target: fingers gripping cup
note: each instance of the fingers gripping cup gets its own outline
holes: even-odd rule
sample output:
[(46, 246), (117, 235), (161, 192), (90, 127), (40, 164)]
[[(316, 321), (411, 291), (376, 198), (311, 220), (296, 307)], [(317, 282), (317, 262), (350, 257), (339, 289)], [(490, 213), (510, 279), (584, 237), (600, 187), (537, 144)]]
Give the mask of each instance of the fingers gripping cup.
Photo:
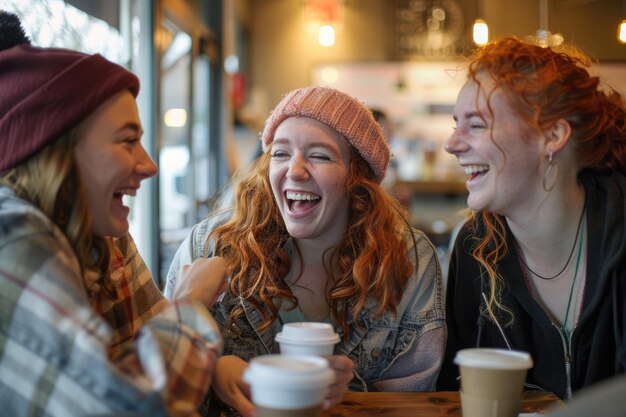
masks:
[(252, 401), (256, 407), (256, 417), (320, 417), (323, 401), (334, 376), (326, 359), (315, 356), (277, 355), (263, 355), (252, 359), (242, 378), (251, 386)]
[(340, 338), (331, 325), (327, 323), (311, 322), (297, 322), (284, 324), (281, 332), (278, 333), (275, 338), (280, 346), (280, 353), (288, 355), (329, 355), (333, 354), (335, 344), (339, 342)]
[(521, 407), (523, 387), (527, 372), (533, 365), (532, 359), (528, 353), (501, 349), (474, 348), (461, 350), (457, 352), (454, 362), (460, 366), (461, 380), (461, 395), (462, 412), (464, 417), (517, 417)]

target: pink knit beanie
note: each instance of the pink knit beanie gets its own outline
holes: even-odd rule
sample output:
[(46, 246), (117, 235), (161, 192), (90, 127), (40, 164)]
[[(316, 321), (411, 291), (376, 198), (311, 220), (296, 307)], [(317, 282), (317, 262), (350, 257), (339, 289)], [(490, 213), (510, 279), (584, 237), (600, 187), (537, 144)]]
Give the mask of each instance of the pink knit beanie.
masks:
[[(109, 61), (100, 55), (89, 55), (71, 50), (52, 48), (39, 48), (30, 46), (28, 40), (19, 38), (16, 42), (7, 44), (0, 42), (0, 173), (10, 169), (22, 162), (75, 126), (107, 100), (126, 88), (136, 97), (140, 89), (137, 77), (122, 67)], [(13, 15), (1, 12), (0, 21), (0, 39), (4, 40), (14, 35), (15, 25), (19, 28), (19, 23)]]
[(368, 163), (372, 169), (376, 180), (380, 183), (384, 177), (390, 157), (390, 149), (381, 127), (374, 119), (371, 113), (365, 105), (344, 93), (334, 89), (325, 87), (307, 87), (290, 91), (281, 101), (273, 111), (267, 120), (261, 137), (264, 152), (269, 149), (277, 128), (285, 120), (290, 117), (308, 117), (319, 121), (334, 129), (347, 139), (350, 143)]

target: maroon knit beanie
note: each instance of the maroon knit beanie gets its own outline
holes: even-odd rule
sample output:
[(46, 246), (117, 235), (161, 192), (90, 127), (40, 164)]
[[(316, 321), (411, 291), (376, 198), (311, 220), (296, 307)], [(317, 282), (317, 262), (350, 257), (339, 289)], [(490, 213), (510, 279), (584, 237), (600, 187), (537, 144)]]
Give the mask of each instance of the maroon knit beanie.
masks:
[[(139, 90), (139, 82), (137, 77), (122, 67), (109, 61), (100, 55), (89, 55), (71, 50), (52, 48), (37, 48), (24, 43), (0, 51), (0, 172), (7, 171), (25, 160), (75, 126), (94, 111), (107, 100), (122, 90), (127, 89), (136, 97)], [(0, 30), (0, 38), (5, 34)]]
[(375, 120), (371, 112), (364, 104), (344, 93), (334, 89), (325, 87), (306, 87), (289, 92), (274, 109), (265, 124), (261, 139), (263, 144), (263, 151), (269, 149), (277, 128), (286, 118), (299, 116), (311, 118), (320, 121), (340, 133), (360, 154), (367, 161), (374, 173), (376, 180), (380, 183), (384, 177), (390, 157), (390, 149), (381, 127)]

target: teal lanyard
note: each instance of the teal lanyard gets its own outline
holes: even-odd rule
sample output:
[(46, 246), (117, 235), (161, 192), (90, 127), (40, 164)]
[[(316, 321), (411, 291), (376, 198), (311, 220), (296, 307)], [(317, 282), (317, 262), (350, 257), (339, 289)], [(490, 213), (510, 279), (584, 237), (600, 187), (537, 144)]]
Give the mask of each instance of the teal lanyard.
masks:
[(561, 331), (567, 341), (568, 349), (571, 350), (571, 336), (570, 332), (567, 327), (568, 320), (576, 281), (578, 274), (582, 252), (582, 246), (584, 239), (585, 231), (584, 222), (583, 220), (580, 227), (582, 227), (581, 238), (578, 245), (578, 252), (576, 265), (575, 269), (575, 273), (570, 291), (568, 303), (565, 318), (562, 326)]

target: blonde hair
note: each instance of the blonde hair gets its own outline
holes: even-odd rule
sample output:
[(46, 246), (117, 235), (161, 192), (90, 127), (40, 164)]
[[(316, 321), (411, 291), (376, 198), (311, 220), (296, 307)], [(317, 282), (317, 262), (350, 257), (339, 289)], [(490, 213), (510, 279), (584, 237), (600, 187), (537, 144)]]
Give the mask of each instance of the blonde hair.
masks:
[[(348, 226), (344, 236), (337, 246), (329, 250), (325, 265), (328, 282), (326, 294), (332, 318), (338, 323), (346, 336), (350, 334), (350, 322), (360, 327), (360, 315), (369, 296), (377, 300), (379, 308), (373, 314), (378, 318), (388, 311), (395, 314), (405, 286), (413, 270), (405, 240), (406, 232), (411, 233), (405, 209), (378, 184), (371, 168), (352, 146), (351, 158), (346, 193), (350, 200)], [(262, 314), (260, 330), (268, 329), (279, 314), (274, 300), (286, 299), (297, 305), (298, 301), (283, 279), (290, 269), (290, 259), (284, 245), (290, 238), (274, 199), (269, 179), (270, 152), (266, 152), (254, 162), (253, 166), (237, 185), (235, 210), (230, 220), (210, 233), (207, 239), (215, 242), (214, 254), (225, 258), (228, 266), (233, 272), (229, 290), (232, 296), (242, 298), (257, 308)], [(228, 329), (235, 325), (236, 319), (244, 313), (241, 304), (237, 304), (230, 313)], [(336, 276), (330, 271), (338, 271)]]
[[(92, 217), (79, 175), (73, 151), (79, 139), (78, 128), (74, 128), (42, 149), (36, 154), (3, 174), (0, 178), (0, 183), (13, 189), (18, 197), (28, 201), (37, 207), (57, 225), (67, 238), (78, 260), (85, 287), (89, 294), (93, 295), (103, 289), (113, 291), (108, 279), (110, 254), (108, 246), (102, 238), (93, 235), (91, 231)], [(95, 280), (86, 277), (95, 275)]]

